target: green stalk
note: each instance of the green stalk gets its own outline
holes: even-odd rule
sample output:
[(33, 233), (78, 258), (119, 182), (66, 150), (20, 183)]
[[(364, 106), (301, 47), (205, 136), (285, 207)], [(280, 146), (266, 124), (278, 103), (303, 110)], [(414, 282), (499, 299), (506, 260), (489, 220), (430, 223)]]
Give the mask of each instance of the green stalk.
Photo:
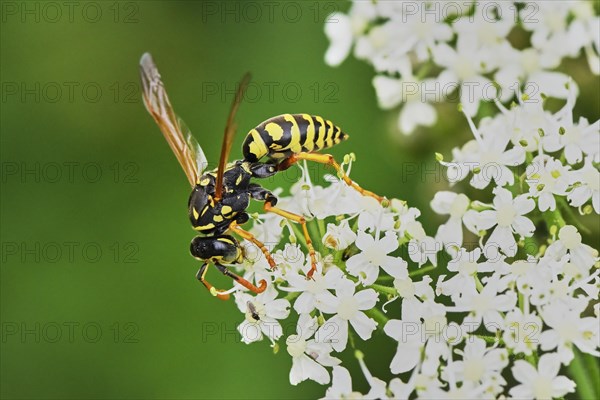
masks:
[(324, 220), (320, 219), (317, 219), (318, 228), (319, 230), (320, 236), (322, 239), (325, 235), (326, 231)]
[(397, 291), (395, 288), (377, 284), (372, 284), (367, 287), (371, 288), (380, 293), (389, 295), (396, 296), (398, 295)]
[(308, 248), (307, 244), (302, 231), (296, 224), (290, 223), (289, 224), (289, 225), (293, 231), (296, 238), (305, 248)]
[[(584, 365), (584, 356), (578, 349), (574, 348), (574, 358), (568, 368), (577, 385), (576, 389), (579, 398), (584, 399), (597, 399), (599, 394), (598, 391), (598, 376), (592, 376), (593, 371), (587, 369), (587, 365)], [(597, 359), (596, 362), (596, 372), (597, 370)]]
[(382, 311), (377, 308), (373, 308), (369, 310), (365, 310), (366, 315), (374, 319), (378, 323), (379, 327), (383, 327), (388, 321), (389, 319)]
[(412, 277), (421, 275), (432, 270), (436, 269), (436, 266), (432, 265), (428, 265), (430, 266), (423, 267), (417, 270), (409, 272), (409, 276)]
[(584, 225), (575, 214), (564, 198), (565, 197), (559, 197), (557, 201), (558, 205), (564, 210), (572, 224), (578, 227), (579, 230), (587, 234), (591, 234), (591, 230)]

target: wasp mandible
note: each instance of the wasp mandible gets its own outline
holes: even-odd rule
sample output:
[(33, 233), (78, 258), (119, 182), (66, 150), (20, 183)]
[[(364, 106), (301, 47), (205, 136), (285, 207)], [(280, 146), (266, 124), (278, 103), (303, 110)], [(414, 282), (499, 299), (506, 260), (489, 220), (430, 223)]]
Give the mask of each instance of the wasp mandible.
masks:
[(247, 209), (251, 199), (263, 202), (264, 210), (281, 216), (301, 225), (311, 260), (311, 268), (307, 275), (308, 280), (315, 273), (317, 263), (315, 251), (310, 238), (304, 217), (276, 207), (277, 199), (271, 192), (251, 180), (270, 177), (290, 167), (300, 160), (307, 160), (329, 165), (334, 168), (344, 182), (364, 195), (373, 197), (382, 203), (384, 198), (362, 188), (350, 179), (331, 155), (314, 153), (339, 143), (349, 137), (341, 129), (322, 117), (306, 114), (285, 114), (268, 119), (249, 132), (243, 144), (243, 159), (227, 163), (236, 129), (235, 116), (250, 78), (249, 73), (244, 76), (235, 95), (225, 127), (218, 169), (205, 172), (208, 163), (203, 150), (184, 123), (174, 112), (157, 68), (150, 54), (145, 52), (140, 61), (143, 103), (156, 122), (183, 169), (192, 188), (188, 203), (189, 217), (193, 228), (201, 234), (192, 240), (190, 248), (192, 256), (204, 262), (195, 276), (212, 294), (226, 300), (230, 294), (215, 288), (205, 279), (210, 262), (221, 272), (253, 292), (260, 293), (266, 289), (266, 280), (261, 280), (258, 287), (229, 270), (226, 265), (243, 262), (243, 252), (239, 242), (230, 234), (234, 234), (253, 243), (262, 251), (272, 269), (276, 264), (266, 247), (249, 232), (239, 227), (249, 220)]

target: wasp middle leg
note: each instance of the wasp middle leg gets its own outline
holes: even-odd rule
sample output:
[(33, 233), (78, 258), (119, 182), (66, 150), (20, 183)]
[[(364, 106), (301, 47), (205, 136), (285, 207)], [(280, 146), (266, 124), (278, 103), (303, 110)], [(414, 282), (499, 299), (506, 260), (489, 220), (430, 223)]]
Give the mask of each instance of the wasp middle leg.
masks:
[(233, 221), (229, 227), (230, 230), (238, 235), (243, 238), (251, 242), (257, 246), (261, 251), (264, 255), (272, 270), (276, 268), (276, 264), (270, 253), (264, 244), (260, 241), (251, 233), (241, 228), (236, 221)]
[(376, 199), (380, 203), (384, 202), (385, 198), (365, 189), (361, 187), (355, 182), (349, 178), (339, 164), (332, 155), (315, 153), (300, 153), (298, 154), (294, 154), (284, 160), (278, 164), (277, 169), (280, 171), (287, 169), (300, 160), (305, 160), (312, 161), (331, 166), (335, 169), (342, 180), (348, 185), (359, 192), (364, 196), (368, 196)]

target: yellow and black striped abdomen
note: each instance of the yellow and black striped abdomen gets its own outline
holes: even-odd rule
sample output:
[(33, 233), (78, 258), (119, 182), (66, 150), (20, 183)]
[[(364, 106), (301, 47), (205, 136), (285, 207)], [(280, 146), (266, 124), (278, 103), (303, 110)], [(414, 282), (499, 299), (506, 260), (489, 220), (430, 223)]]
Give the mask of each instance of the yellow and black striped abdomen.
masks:
[(318, 116), (306, 114), (284, 114), (279, 116), (268, 119), (249, 132), (243, 144), (243, 151), (244, 159), (251, 162), (255, 162), (267, 155), (271, 158), (278, 159), (285, 158), (297, 153), (318, 151), (333, 146), (349, 137), (330, 121)]

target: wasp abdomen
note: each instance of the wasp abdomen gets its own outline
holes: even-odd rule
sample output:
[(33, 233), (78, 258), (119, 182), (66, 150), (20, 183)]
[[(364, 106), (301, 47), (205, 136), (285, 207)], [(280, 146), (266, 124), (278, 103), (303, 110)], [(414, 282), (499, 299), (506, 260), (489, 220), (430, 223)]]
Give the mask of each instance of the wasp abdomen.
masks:
[(243, 152), (245, 160), (255, 162), (267, 155), (271, 158), (277, 159), (286, 158), (293, 154), (316, 151), (331, 147), (344, 140), (348, 137), (339, 127), (321, 117), (307, 114), (284, 114), (279, 116), (268, 119), (249, 132), (243, 144)]

